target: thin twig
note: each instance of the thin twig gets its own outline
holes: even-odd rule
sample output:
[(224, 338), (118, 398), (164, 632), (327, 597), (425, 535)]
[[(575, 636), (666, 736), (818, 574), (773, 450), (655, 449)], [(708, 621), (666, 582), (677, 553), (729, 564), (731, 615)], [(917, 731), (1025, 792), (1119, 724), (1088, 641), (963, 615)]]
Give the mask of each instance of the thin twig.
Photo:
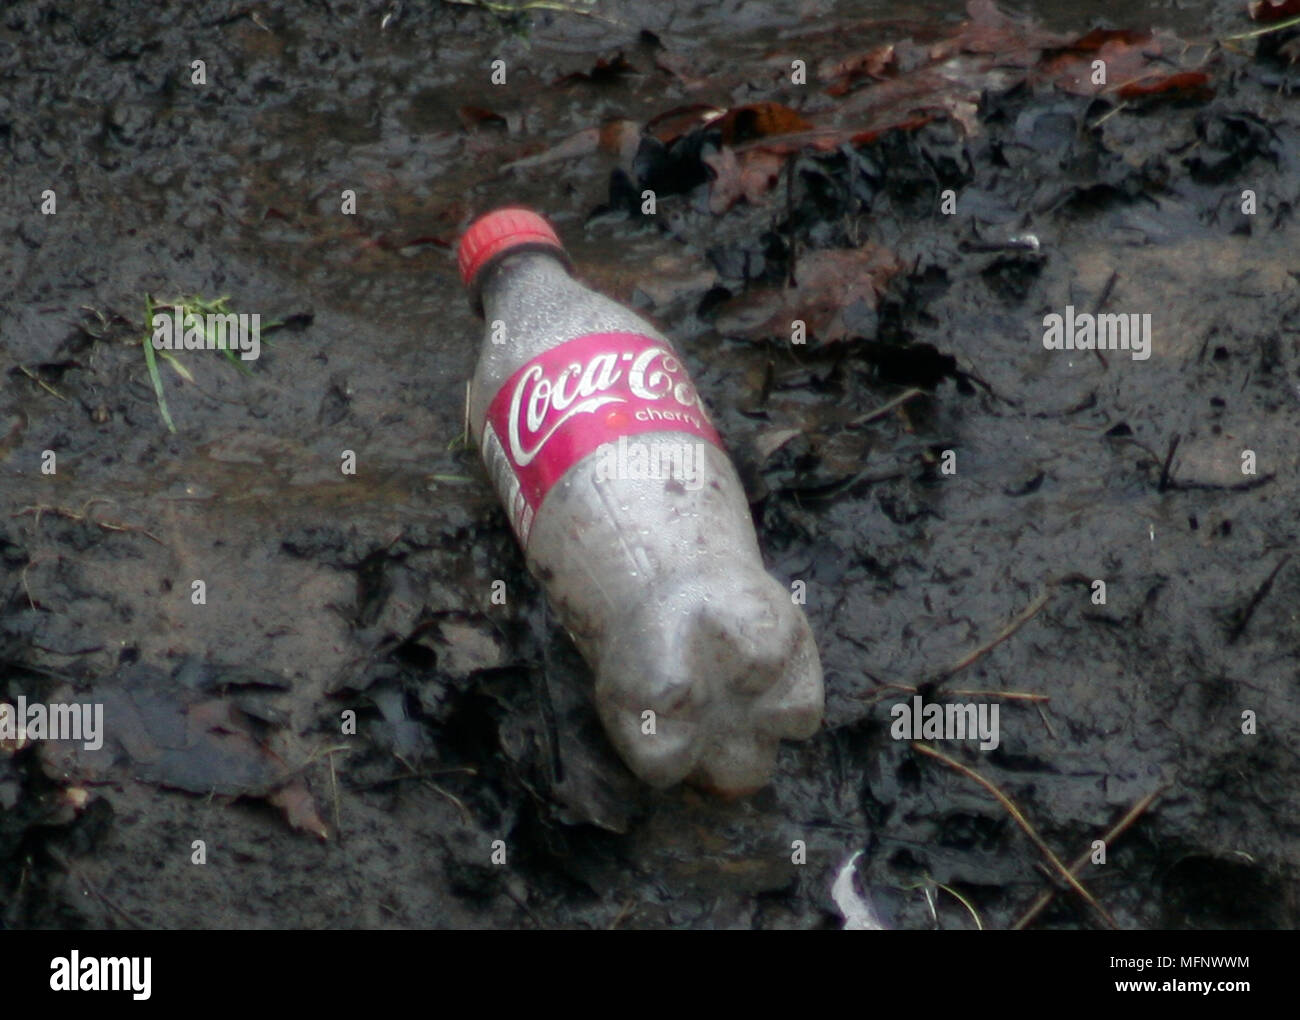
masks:
[(1276, 32), (1293, 26), (1300, 25), (1300, 15), (1268, 26), (1251, 31), (1223, 37), (1223, 41), (1249, 39)]
[[(1093, 306), (1092, 313), (1094, 317), (1098, 314), (1109, 300), (1118, 277), (1118, 272), (1113, 269), (1101, 292)], [(1108, 362), (1098, 346), (1093, 348), (1105, 371), (1109, 368)], [(1124, 107), (1122, 103), (1092, 126), (1097, 127), (1112, 114), (1117, 112)]]
[(1042, 721), (1050, 736), (1055, 740), (1057, 735), (1042, 704), (1038, 704), (1036, 707)]
[[(1102, 842), (1108, 847), (1140, 817), (1167, 787), (1167, 784), (1159, 787), (1138, 800), (1115, 826), (1110, 829), (1102, 838)], [(1055, 896), (1057, 890), (1048, 888), (1040, 895), (1026, 912), (1013, 926), (1013, 930), (1022, 930), (1036, 918)], [(1083, 852), (1070, 866), (1070, 872), (1075, 875), (1091, 861), (1092, 849)]]
[(977, 690), (952, 689), (945, 692), (949, 695), (960, 695), (970, 697), (998, 698), (1015, 701), (1040, 702), (1047, 702), (1051, 700), (1050, 696), (1041, 694), (1022, 692), (1015, 692), (988, 690), (983, 691)]
[(1230, 485), (1219, 483), (1190, 481), (1186, 482), (1170, 478), (1168, 488), (1175, 491), (1211, 491), (1246, 492), (1272, 482), (1276, 478), (1276, 473), (1271, 473)]
[(66, 857), (54, 846), (46, 844), (45, 851), (66, 873), (92, 893), (106, 906), (117, 913), (133, 927), (139, 929), (157, 929), (163, 926), (157, 924), (147, 925), (130, 912), (118, 904), (92, 882)]
[(846, 423), (845, 428), (852, 428), (858, 427), (884, 416), (896, 408), (918, 396), (923, 395), (925, 391), (919, 388), (912, 388), (907, 390), (873, 410), (853, 419)]
[[(944, 693), (951, 696), (960, 695), (970, 697), (998, 698), (1015, 701), (1044, 702), (1051, 701), (1050, 696), (1032, 693), (989, 690), (950, 689)], [(883, 698), (886, 691), (898, 691), (915, 694), (920, 692), (919, 686), (903, 684), (884, 684), (871, 693), (880, 693)], [(872, 697), (873, 702), (882, 699), (877, 697)]]
[(112, 503), (106, 499), (97, 497), (86, 502), (79, 513), (69, 508), (42, 504), (29, 506), (11, 515), (15, 517), (34, 514), (36, 527), (39, 527), (41, 517), (45, 512), (78, 522), (87, 521), (107, 531), (123, 533), (139, 533), (166, 547), (165, 543), (155, 535), (143, 528), (114, 521), (101, 521), (90, 517), (88, 511), (93, 504), (101, 502)]
[(1158, 485), (1158, 492), (1165, 492), (1171, 481), (1171, 470), (1173, 459), (1181, 439), (1181, 434), (1175, 433), (1171, 438), (1163, 464)]
[(421, 784), (438, 793), (449, 800), (460, 810), (463, 819), (467, 825), (472, 824), (474, 820), (474, 816), (460, 799), (450, 792), (427, 779), (406, 760), (394, 751), (394, 757), (410, 771), (414, 777), (419, 778)]
[(1291, 558), (1291, 553), (1286, 553), (1259, 587), (1250, 601), (1241, 614), (1237, 622), (1231, 629), (1228, 639), (1229, 644), (1235, 643), (1243, 634), (1257, 608), (1269, 593), (1278, 574)]
[(608, 927), (608, 930), (615, 930), (631, 912), (636, 903), (636, 897), (630, 897), (622, 906), (620, 910)]
[(22, 373), (58, 399), (62, 400), (66, 400), (66, 398), (37, 375), (33, 373), (23, 365), (19, 364), (17, 367)]
[(1011, 636), (1040, 612), (1050, 599), (1053, 589), (1051, 585), (1025, 609), (1008, 623), (989, 641), (967, 653), (941, 675), (935, 682), (934, 687), (945, 682), (957, 673), (966, 668)]
[(1087, 904), (1113, 929), (1118, 927), (1113, 918), (1080, 883), (1071, 871), (1067, 869), (1012, 801), (991, 782), (970, 768), (941, 752), (922, 743), (913, 741), (911, 745), (913, 749), (940, 761), (981, 785), (997, 799), (1048, 860), (1056, 871)]
[(335, 829), (337, 842), (341, 846), (343, 842), (343, 835), (341, 824), (340, 800), (333, 752), (327, 755), (329, 765), (332, 795)]

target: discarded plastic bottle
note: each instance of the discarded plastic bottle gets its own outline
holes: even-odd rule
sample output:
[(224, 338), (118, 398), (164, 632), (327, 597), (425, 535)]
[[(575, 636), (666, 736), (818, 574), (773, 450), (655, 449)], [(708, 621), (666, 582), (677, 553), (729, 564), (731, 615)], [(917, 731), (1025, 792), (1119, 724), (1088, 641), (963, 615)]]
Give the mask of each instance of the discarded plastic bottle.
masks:
[(673, 345), (638, 315), (572, 279), (564, 247), (545, 219), (527, 209), (505, 208), (478, 218), (461, 238), (458, 253), (461, 276), (487, 328), (469, 394), (470, 428), (533, 574), (544, 584), (558, 615), (596, 675), (595, 703), (611, 742), (633, 773), (660, 789), (683, 780), (729, 796), (754, 792), (770, 779), (781, 738), (808, 738), (820, 727), (824, 700), (820, 661), (809, 624), (787, 589), (765, 571), (741, 482)]

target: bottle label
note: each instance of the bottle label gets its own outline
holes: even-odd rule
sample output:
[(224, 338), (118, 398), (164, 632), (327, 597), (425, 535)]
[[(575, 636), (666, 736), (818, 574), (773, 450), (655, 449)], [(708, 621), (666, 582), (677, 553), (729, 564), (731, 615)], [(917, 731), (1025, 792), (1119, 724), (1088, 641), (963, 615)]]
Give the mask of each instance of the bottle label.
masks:
[(489, 406), (481, 443), (485, 465), (522, 546), (526, 547), (534, 518), (548, 492), (573, 465), (605, 445), (626, 437), (652, 432), (683, 432), (722, 448), (722, 444), (679, 357), (662, 342), (640, 334), (617, 332), (584, 335), (547, 350), (517, 370), (500, 389)]

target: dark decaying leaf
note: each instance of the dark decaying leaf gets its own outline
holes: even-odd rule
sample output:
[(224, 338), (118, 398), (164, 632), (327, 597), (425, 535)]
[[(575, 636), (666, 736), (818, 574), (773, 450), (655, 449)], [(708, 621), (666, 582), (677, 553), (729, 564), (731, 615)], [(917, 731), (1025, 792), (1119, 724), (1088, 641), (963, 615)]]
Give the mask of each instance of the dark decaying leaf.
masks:
[(459, 107), (458, 117), (464, 129), (470, 131), (483, 127), (497, 127), (504, 128), (508, 125), (505, 117), (487, 108), (469, 105)]
[(795, 272), (796, 286), (750, 290), (724, 305), (715, 319), (715, 327), (723, 334), (756, 338), (779, 336), (789, 339), (795, 319), (805, 323), (809, 345), (824, 344), (845, 340), (861, 331), (855, 327), (854, 316), (876, 310), (886, 283), (903, 268), (896, 256), (886, 248), (869, 241), (854, 249), (834, 249), (806, 252), (799, 258)]
[(590, 72), (572, 72), (561, 77), (552, 84), (559, 86), (567, 86), (580, 83), (603, 85), (611, 83), (623, 76), (636, 73), (636, 68), (620, 53), (608, 61), (599, 57)]
[[(228, 680), (223, 680), (221, 667), (205, 663), (200, 671), (186, 661), (171, 676), (151, 666), (135, 663), (102, 680), (87, 695), (64, 699), (103, 704), (103, 748), (86, 749), (83, 741), (44, 741), (41, 746), (42, 765), (49, 776), (89, 783), (118, 782), (130, 779), (201, 795), (263, 798), (284, 808), (291, 825), (325, 836), (302, 780), (269, 745), (280, 731), (245, 713), (236, 702), (238, 686), (250, 680), (261, 687), (270, 687), (261, 671), (232, 668)], [(232, 691), (231, 695), (212, 697), (203, 688)], [(302, 788), (275, 798), (287, 784)]]

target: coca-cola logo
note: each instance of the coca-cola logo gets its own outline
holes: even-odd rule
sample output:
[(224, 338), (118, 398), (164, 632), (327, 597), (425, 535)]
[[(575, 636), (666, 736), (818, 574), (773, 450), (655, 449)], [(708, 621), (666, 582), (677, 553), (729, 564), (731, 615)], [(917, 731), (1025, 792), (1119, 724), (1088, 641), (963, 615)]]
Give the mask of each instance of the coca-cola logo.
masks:
[(490, 401), (482, 438), (484, 460), (517, 534), (525, 545), (535, 516), (547, 494), (569, 469), (611, 442), (648, 433), (683, 433), (721, 448), (721, 442), (679, 357), (660, 340), (633, 333), (603, 333), (581, 336), (543, 352), (514, 373)]
[(512, 459), (521, 467), (530, 464), (542, 451), (550, 439), (576, 415), (593, 413), (606, 405), (628, 403), (628, 397), (609, 392), (623, 383), (622, 388), (640, 401), (670, 401), (696, 412), (707, 422), (698, 394), (677, 357), (663, 346), (655, 345), (641, 350), (605, 351), (584, 361), (573, 361), (551, 376), (544, 365), (534, 360), (515, 379), (509, 403), (508, 441)]

